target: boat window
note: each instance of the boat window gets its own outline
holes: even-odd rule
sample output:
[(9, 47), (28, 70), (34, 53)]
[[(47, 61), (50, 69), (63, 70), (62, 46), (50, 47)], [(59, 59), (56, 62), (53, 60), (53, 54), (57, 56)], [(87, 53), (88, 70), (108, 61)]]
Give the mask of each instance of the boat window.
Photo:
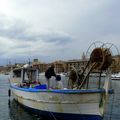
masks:
[(16, 70), (14, 71), (13, 72), (13, 77), (21, 77), (21, 70)]
[(36, 79), (36, 71), (34, 70), (25, 70), (24, 73), (24, 81), (29, 81), (31, 83), (35, 81)]

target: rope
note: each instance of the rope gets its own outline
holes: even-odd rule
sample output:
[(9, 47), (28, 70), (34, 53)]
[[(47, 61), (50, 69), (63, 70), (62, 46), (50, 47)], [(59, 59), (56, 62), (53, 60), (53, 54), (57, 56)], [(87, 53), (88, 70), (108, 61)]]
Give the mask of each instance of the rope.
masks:
[(48, 112), (49, 110), (49, 112), (53, 118), (54, 120), (58, 120), (57, 119), (54, 115), (49, 109), (48, 106), (46, 106), (47, 110)]
[[(77, 104), (75, 104), (77, 109), (78, 109), (78, 110), (81, 115), (80, 110)], [(72, 95), (71, 98), (74, 103)], [(85, 120), (84, 116), (83, 115), (83, 120)]]
[(57, 119), (51, 111), (50, 113), (53, 117), (54, 120), (58, 120)]

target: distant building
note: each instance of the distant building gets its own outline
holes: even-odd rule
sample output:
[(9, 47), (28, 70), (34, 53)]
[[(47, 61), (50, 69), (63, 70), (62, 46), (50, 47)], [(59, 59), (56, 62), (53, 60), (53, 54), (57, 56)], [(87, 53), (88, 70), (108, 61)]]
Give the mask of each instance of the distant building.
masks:
[(111, 67), (111, 69), (113, 73), (120, 72), (120, 55), (115, 56), (113, 57), (113, 61)]
[(75, 59), (71, 60), (65, 61), (58, 60), (60, 61), (55, 61), (51, 63), (47, 63), (49, 64), (41, 62), (37, 60), (33, 60), (32, 65), (32, 66), (37, 68), (41, 71), (39, 72), (44, 72), (48, 69), (47, 68), (51, 66), (51, 64), (54, 64), (55, 65), (55, 69), (56, 73), (65, 72), (67, 72), (71, 70), (71, 66), (73, 66), (77, 69), (82, 68), (80, 67), (85, 67), (88, 61), (85, 59)]
[[(55, 69), (56, 73), (65, 72), (67, 72), (71, 70), (71, 66), (74, 66), (76, 69), (85, 68), (86, 64), (87, 66), (88, 60), (85, 56), (83, 52), (82, 59), (76, 59), (65, 61), (60, 61), (62, 60), (51, 62), (53, 63), (47, 63), (41, 62), (37, 59), (34, 59), (32, 63), (33, 67), (35, 67), (39, 69), (41, 73), (42, 72), (45, 72), (50, 65), (51, 67), (51, 64), (54, 64), (55, 65)], [(120, 72), (120, 56), (115, 56), (114, 55), (113, 60), (111, 67), (112, 72)]]
[(48, 65), (45, 63), (41, 62), (36, 59), (37, 60), (33, 60), (32, 65), (33, 67), (38, 68), (40, 72), (45, 72), (45, 70), (46, 70)]
[(37, 59), (33, 59), (33, 62), (39, 62), (39, 60)]
[(65, 72), (66, 66), (64, 61), (56, 61), (52, 63), (55, 65), (55, 69), (56, 73)]
[(2, 72), (6, 70), (6, 67), (2, 66), (0, 66), (0, 72)]
[(87, 60), (79, 59), (72, 59), (74, 60), (70, 60), (66, 61), (66, 71), (70, 71), (72, 66), (73, 66), (77, 69), (79, 69), (83, 67), (83, 69), (86, 65), (88, 61)]
[(82, 55), (82, 60), (86, 60), (86, 57), (84, 51)]
[(25, 65), (25, 63), (15, 63), (16, 68), (17, 67), (21, 67)]

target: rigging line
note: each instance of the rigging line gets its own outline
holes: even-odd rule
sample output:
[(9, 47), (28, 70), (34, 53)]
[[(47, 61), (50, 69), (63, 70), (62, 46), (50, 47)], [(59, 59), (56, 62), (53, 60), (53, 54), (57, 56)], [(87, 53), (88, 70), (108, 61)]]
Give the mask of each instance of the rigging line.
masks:
[(47, 109), (53, 118), (54, 120), (58, 120), (57, 119), (51, 111), (50, 111), (48, 107), (47, 108)]
[(50, 113), (53, 117), (54, 120), (58, 120), (57, 119), (51, 111)]
[[(76, 107), (78, 110), (81, 115), (80, 110), (78, 106), (77, 103), (75, 103)], [(70, 95), (72, 102), (74, 102), (72, 95)], [(83, 120), (85, 120), (84, 116), (83, 115)]]
[(58, 120), (57, 119), (51, 111), (49, 110), (48, 105), (46, 105), (47, 104), (49, 103), (46, 103), (45, 106), (46, 106), (47, 109), (53, 118), (54, 120)]

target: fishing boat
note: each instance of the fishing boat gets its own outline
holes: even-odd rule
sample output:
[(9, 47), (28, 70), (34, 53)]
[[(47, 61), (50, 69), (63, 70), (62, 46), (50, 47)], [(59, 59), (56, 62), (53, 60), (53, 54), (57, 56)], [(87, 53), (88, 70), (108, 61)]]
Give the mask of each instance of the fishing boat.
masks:
[[(29, 66), (24, 66), (20, 68), (13, 69), (11, 74), (10, 83), (10, 90), (11, 90), (15, 100), (22, 105), (27, 109), (46, 118), (53, 120), (102, 120), (104, 115), (105, 110), (107, 103), (109, 93), (113, 93), (113, 91), (110, 87), (111, 79), (111, 73), (109, 67), (111, 65), (112, 61), (112, 56), (110, 50), (103, 45), (102, 47), (98, 47), (94, 49), (92, 51), (88, 62), (83, 71), (79, 70), (78, 70), (74, 67), (71, 68), (70, 74), (68, 80), (67, 79), (68, 85), (66, 89), (66, 87), (62, 89), (52, 88), (49, 89), (46, 84), (40, 83), (39, 74), (38, 70), (28, 65)], [(92, 87), (91, 86), (91, 81), (89, 78), (90, 73), (94, 71), (96, 71), (99, 76), (97, 80), (93, 80), (96, 86)], [(103, 71), (107, 71), (106, 72), (105, 80), (101, 82), (101, 74)]]
[(120, 80), (120, 72), (114, 74), (112, 74), (111, 77), (112, 80)]

